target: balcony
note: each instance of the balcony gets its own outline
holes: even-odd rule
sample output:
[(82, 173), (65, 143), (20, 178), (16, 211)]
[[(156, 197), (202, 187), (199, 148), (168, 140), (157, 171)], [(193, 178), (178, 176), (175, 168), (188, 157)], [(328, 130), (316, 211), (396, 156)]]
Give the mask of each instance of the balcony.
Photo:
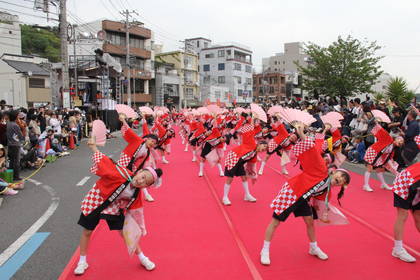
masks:
[[(105, 43), (104, 43), (103, 47), (103, 51), (111, 54), (120, 55), (126, 55), (126, 50), (125, 46), (116, 45)], [(151, 52), (147, 50), (138, 48), (130, 47), (130, 55), (135, 55), (133, 56), (139, 57), (143, 59), (150, 59), (151, 57)]]
[[(125, 33), (125, 24), (118, 22), (106, 20), (102, 21), (102, 26), (103, 30), (107, 30), (117, 32)], [(151, 30), (148, 29), (140, 26), (131, 26), (129, 29), (130, 35), (133, 35), (141, 37), (145, 39), (151, 39)]]
[[(152, 79), (152, 74), (150, 71), (137, 69), (130, 69), (131, 78), (137, 78), (145, 80), (149, 80)], [(127, 68), (123, 69), (123, 75), (127, 77), (128, 73)]]

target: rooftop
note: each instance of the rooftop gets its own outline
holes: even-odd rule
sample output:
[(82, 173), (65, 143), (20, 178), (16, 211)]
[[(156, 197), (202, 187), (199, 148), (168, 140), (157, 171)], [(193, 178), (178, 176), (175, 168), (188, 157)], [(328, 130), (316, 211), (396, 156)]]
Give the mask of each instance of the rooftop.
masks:
[(51, 75), (50, 74), (49, 72), (41, 67), (37, 64), (31, 62), (27, 62), (8, 60), (4, 60), (8, 65), (15, 69), (19, 72), (26, 73), (32, 73), (32, 75), (47, 76)]

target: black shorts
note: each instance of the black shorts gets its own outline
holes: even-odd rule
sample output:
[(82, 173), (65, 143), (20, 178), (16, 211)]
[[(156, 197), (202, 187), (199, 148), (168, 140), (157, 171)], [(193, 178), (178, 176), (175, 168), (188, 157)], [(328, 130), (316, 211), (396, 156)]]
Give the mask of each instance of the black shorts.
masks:
[(226, 168), (225, 167), (224, 175), (227, 177), (239, 177), (247, 175), (244, 167), (244, 163), (238, 162), (233, 168), (229, 170)]
[(81, 213), (78, 223), (80, 225), (84, 228), (88, 230), (94, 230), (99, 223), (100, 219), (105, 219), (107, 223), (110, 230), (122, 230), (124, 225), (125, 216), (121, 213), (120, 215), (92, 215), (86, 216)]
[(282, 222), (286, 221), (286, 220), (292, 212), (293, 213), (295, 217), (313, 216), (314, 219), (318, 219), (317, 214), (315, 210), (312, 206), (309, 205), (308, 201), (302, 198), (300, 198), (296, 203), (287, 209), (279, 215), (274, 212), (272, 217)]
[(415, 192), (410, 192), (408, 197), (407, 200), (405, 200), (396, 194), (394, 192), (394, 207), (403, 209), (415, 211), (420, 210), (420, 202), (415, 205), (412, 205), (412, 202), (414, 198), (415, 194)]
[(204, 145), (200, 155), (201, 157), (201, 158), (205, 159), (206, 155), (210, 153), (212, 150), (212, 148), (211, 143), (210, 145), (207, 141)]

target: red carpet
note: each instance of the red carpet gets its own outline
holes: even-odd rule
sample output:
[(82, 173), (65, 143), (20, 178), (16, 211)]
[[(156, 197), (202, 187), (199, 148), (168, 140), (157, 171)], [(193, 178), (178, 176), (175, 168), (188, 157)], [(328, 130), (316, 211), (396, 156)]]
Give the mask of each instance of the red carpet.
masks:
[[(243, 201), (243, 191), (240, 179), (234, 179), (230, 196), (233, 206), (225, 207), (220, 204), (225, 179), (219, 177), (217, 169), (206, 165), (204, 178), (198, 178), (198, 164), (191, 162), (191, 152), (184, 153), (178, 136), (172, 146), (173, 154), (167, 157), (171, 164), (164, 166), (164, 185), (159, 189), (150, 191), (156, 202), (145, 204), (146, 225), (149, 233), (141, 242), (144, 252), (157, 266), (153, 272), (145, 271), (140, 265), (136, 255), (130, 259), (122, 240), (117, 233), (109, 231), (106, 224), (101, 224), (95, 233), (90, 246), (88, 257), (89, 268), (83, 277), (73, 277), (73, 270), (78, 259), (77, 251), (59, 279), (324, 279), (380, 279), (384, 280), (405, 279), (415, 279), (420, 271), (418, 263), (412, 264), (404, 263), (391, 256), (393, 241), (384, 236), (392, 234), (395, 211), (392, 205), (392, 192), (377, 189), (378, 182), (372, 184), (376, 192), (368, 193), (361, 191), (362, 179), (361, 175), (353, 174), (351, 186), (347, 190), (342, 202), (344, 210), (350, 212), (350, 225), (317, 228), (318, 244), (329, 256), (329, 261), (321, 261), (308, 254), (308, 242), (303, 221), (292, 216), (286, 223), (280, 225), (271, 246), (271, 266), (266, 267), (259, 264), (259, 252), (262, 246), (265, 228), (270, 220), (272, 212), (269, 205), (286, 179), (272, 168), (279, 169), (279, 158), (273, 157), (269, 162), (264, 174), (251, 189), (251, 193), (258, 199), (257, 203), (248, 203)], [(410, 216), (405, 233), (405, 243), (418, 252), (420, 248), (419, 235)], [(291, 175), (296, 173), (298, 169), (289, 167)], [(411, 251), (415, 257), (420, 258)]]

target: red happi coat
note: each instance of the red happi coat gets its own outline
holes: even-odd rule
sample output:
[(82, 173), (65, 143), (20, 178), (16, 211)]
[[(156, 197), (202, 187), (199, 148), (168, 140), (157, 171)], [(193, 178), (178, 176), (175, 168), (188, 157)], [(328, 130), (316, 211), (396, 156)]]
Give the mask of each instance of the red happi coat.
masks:
[(393, 188), (393, 192), (405, 200), (407, 199), (409, 195), (409, 191), (410, 187), (418, 181), (420, 180), (420, 162), (418, 162), (408, 167), (398, 174), (396, 178), (394, 180)]
[(292, 150), (300, 162), (303, 172), (291, 178), (284, 184), (276, 197), (272, 202), (271, 207), (278, 216), (294, 204), (305, 194), (318, 184), (328, 177), (328, 169), (321, 155), (322, 151), (322, 146), (324, 135), (322, 134), (318, 134), (315, 136), (307, 136), (306, 139), (295, 144)]
[(277, 136), (270, 140), (268, 144), (268, 154), (271, 154), (275, 152), (275, 151), (280, 145), (282, 149), (289, 150), (293, 147), (290, 141), (288, 140), (290, 135), (283, 124), (278, 124), (280, 125), (276, 127), (277, 135)]
[(204, 139), (204, 143), (205, 142), (209, 143), (212, 147), (221, 148), (223, 148), (223, 143), (221, 143), (221, 139), (222, 135), (220, 131), (217, 127), (214, 127), (212, 130), (211, 134)]
[(366, 151), (364, 159), (367, 163), (376, 167), (384, 165), (393, 155), (393, 139), (386, 130), (382, 128), (378, 123), (372, 130), (371, 133), (376, 137), (377, 141), (369, 147)]
[(241, 158), (244, 162), (248, 162), (253, 164), (256, 163), (257, 157), (256, 158), (257, 153), (256, 151), (257, 145), (255, 141), (253, 129), (249, 128), (250, 129), (243, 133), (243, 140), (242, 144), (236, 147), (229, 151), (226, 157), (225, 162), (225, 167), (230, 171), (239, 161)]
[[(116, 165), (109, 157), (98, 151), (93, 154), (92, 159), (93, 164), (91, 168), (92, 173), (100, 177), (92, 188), (83, 199), (81, 206), (81, 210), (83, 215), (87, 216), (104, 202), (118, 187), (127, 182), (127, 179), (123, 177), (117, 169)], [(101, 212), (102, 214), (119, 215), (120, 209), (125, 207), (129, 201), (117, 199), (106, 208), (106, 209)], [(139, 192), (138, 196), (129, 209), (134, 209), (141, 208), (142, 206), (141, 192)], [(128, 175), (131, 176), (133, 175), (130, 170), (123, 168)]]
[(124, 124), (121, 129), (122, 136), (128, 144), (124, 150), (122, 151), (119, 159), (117, 164), (123, 167), (127, 167), (135, 155), (137, 156), (137, 158), (134, 163), (134, 166), (138, 167), (145, 159), (148, 155), (143, 153), (141, 154), (138, 153), (138, 149), (140, 149), (143, 144), (145, 140), (140, 137), (126, 124)]

